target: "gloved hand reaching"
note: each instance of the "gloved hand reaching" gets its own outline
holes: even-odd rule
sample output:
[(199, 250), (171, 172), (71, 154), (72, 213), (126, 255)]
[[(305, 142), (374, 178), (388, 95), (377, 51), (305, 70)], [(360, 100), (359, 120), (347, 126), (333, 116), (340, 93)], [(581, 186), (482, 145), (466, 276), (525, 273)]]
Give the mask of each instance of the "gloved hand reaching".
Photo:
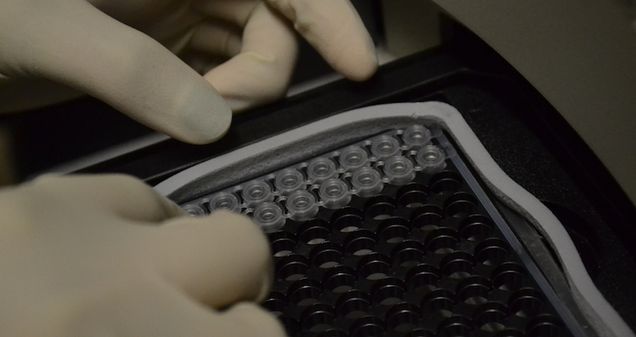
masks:
[(185, 217), (177, 207), (137, 180), (121, 176), (81, 176), (61, 178), (41, 178), (32, 183), (0, 192), (0, 212), (2, 219), (0, 226), (0, 327), (3, 336), (80, 337), (98, 336), (173, 337), (245, 336), (284, 337), (284, 332), (276, 320), (253, 304), (234, 304), (243, 301), (259, 300), (266, 296), (271, 282), (270, 252), (265, 238), (258, 227), (242, 216), (221, 212), (202, 218)]
[[(22, 109), (56, 101), (73, 93), (70, 88), (95, 96), (145, 125), (190, 143), (205, 143), (213, 141), (225, 133), (231, 121), (231, 108), (236, 110), (271, 101), (283, 95), (288, 84), (296, 58), (296, 47), (292, 26), (313, 45), (335, 69), (350, 79), (363, 80), (372, 75), (377, 65), (372, 42), (359, 17), (348, 0), (27, 0), (1, 0), (0, 8), (0, 112)], [(201, 76), (174, 54), (194, 53), (210, 57), (230, 58), (227, 62), (211, 69)]]

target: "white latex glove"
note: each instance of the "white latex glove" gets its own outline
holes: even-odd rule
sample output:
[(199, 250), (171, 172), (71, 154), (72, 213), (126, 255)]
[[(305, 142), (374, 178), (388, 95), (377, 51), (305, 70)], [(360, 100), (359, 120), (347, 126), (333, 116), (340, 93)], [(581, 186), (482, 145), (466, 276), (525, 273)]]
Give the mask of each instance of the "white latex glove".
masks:
[(15, 337), (176, 337), (245, 336), (283, 337), (284, 333), (278, 322), (270, 315), (253, 304), (234, 304), (238, 302), (263, 299), (271, 282), (270, 253), (266, 239), (258, 227), (245, 217), (222, 211), (203, 218), (184, 217), (177, 207), (137, 180), (121, 176), (42, 177), (31, 184), (0, 191), (0, 335)]
[[(95, 96), (145, 125), (190, 143), (205, 143), (213, 141), (225, 133), (231, 121), (230, 109), (217, 92), (227, 99), (231, 108), (238, 110), (273, 100), (283, 95), (288, 84), (296, 58), (296, 45), (291, 25), (314, 46), (335, 69), (351, 79), (362, 80), (371, 76), (377, 66), (372, 42), (359, 17), (348, 0), (12, 0), (0, 0), (0, 112), (18, 110), (58, 101), (73, 94), (72, 88)], [(203, 56), (231, 59), (201, 76), (172, 53), (195, 52)]]

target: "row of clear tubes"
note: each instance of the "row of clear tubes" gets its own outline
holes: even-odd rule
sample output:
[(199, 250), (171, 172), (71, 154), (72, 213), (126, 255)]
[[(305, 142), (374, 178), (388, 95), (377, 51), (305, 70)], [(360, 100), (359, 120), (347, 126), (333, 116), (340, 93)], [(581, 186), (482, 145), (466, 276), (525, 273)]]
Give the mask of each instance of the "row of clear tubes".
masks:
[(384, 188), (384, 184), (405, 185), (412, 181), (418, 171), (432, 174), (443, 170), (446, 165), (446, 155), (440, 147), (431, 143), (433, 133), (423, 125), (413, 125), (405, 129), (386, 133), (336, 151), (330, 156), (323, 156), (295, 166), (283, 169), (271, 175), (253, 180), (231, 189), (214, 194), (197, 202), (184, 205), (184, 210), (193, 216), (204, 215), (215, 210), (224, 209), (249, 214), (267, 232), (273, 232), (282, 228), (288, 219), (304, 221), (314, 218), (321, 207), (332, 209), (339, 209), (348, 205), (352, 196), (369, 197), (379, 194)]

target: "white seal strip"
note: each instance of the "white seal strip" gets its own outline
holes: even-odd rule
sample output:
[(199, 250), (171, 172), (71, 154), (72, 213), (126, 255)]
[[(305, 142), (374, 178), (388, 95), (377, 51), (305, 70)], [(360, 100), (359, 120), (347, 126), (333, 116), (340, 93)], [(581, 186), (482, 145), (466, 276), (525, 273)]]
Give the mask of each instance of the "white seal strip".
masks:
[(515, 182), (498, 166), (458, 111), (447, 104), (436, 102), (394, 104), (368, 107), (343, 113), (312, 123), (253, 144), (205, 162), (183, 171), (157, 185), (155, 189), (163, 195), (167, 196), (192, 181), (227, 165), (264, 151), (300, 140), (340, 126), (364, 121), (402, 117), (410, 117), (416, 120), (432, 120), (446, 129), (483, 180), (502, 202), (523, 215), (549, 240), (562, 265), (575, 299), (600, 336), (626, 337), (636, 336), (620, 316), (601, 294), (588, 274), (570, 237), (560, 222), (546, 206)]

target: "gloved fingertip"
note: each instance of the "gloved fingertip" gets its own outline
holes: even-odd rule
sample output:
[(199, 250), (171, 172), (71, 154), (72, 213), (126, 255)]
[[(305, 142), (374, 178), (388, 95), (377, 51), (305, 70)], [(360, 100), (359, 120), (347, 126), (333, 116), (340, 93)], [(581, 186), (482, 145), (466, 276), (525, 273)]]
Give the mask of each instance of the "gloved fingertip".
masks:
[(372, 61), (370, 60), (364, 63), (359, 63), (356, 67), (352, 67), (345, 75), (348, 79), (359, 82), (365, 81), (369, 79), (377, 72), (378, 66), (377, 57)]
[(365, 81), (372, 77), (377, 71), (379, 64), (378, 59), (373, 43), (369, 41), (369, 46), (348, 51), (346, 58), (342, 65), (343, 67), (343, 75), (349, 79), (355, 81)]
[(219, 104), (217, 98), (211, 102), (203, 97), (202, 102), (192, 102), (188, 107), (188, 109), (181, 114), (181, 125), (177, 134), (171, 135), (180, 140), (188, 143), (200, 145), (211, 143), (223, 137), (229, 129), (232, 121), (232, 111), (229, 105), (225, 104)]
[(250, 108), (255, 105), (255, 103), (247, 99), (235, 98), (227, 97), (226, 100), (228, 104), (231, 108), (234, 113), (239, 113), (244, 111)]

